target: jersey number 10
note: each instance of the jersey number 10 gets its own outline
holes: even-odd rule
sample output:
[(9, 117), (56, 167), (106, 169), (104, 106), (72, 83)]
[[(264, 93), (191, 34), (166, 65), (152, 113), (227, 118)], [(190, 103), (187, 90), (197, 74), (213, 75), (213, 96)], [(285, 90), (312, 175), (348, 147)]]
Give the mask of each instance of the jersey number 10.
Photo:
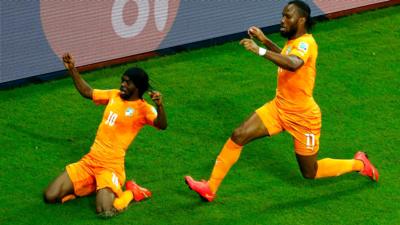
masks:
[(110, 113), (106, 121), (105, 122), (106, 125), (112, 126), (114, 125), (116, 120), (118, 116), (119, 115), (113, 112), (111, 110)]

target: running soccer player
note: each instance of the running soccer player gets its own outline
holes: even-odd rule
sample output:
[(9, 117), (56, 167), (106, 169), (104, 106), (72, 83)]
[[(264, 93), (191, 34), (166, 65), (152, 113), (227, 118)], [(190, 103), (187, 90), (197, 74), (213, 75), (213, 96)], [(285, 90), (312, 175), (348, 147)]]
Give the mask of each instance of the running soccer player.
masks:
[(357, 170), (362, 175), (367, 176), (374, 181), (378, 181), (379, 175), (377, 170), (371, 163), (365, 153), (360, 151), (356, 153), (353, 159), (344, 160), (328, 158), (317, 160), (321, 125), (321, 114), (320, 109), (312, 96), (316, 74), (316, 61), (318, 53), (318, 47), (310, 31), (312, 25), (311, 16), (311, 11), (308, 5), (302, 1), (290, 1), (283, 9), (280, 32), (282, 36), (288, 39), (287, 44), (282, 49), (265, 36), (259, 28), (253, 26), (248, 29), (249, 37), (257, 39), (263, 43), (267, 49), (260, 47), (251, 39), (243, 39), (240, 43), (245, 49), (269, 60), (278, 66), (278, 80), (275, 98), (258, 109), (236, 129), (226, 143), (218, 156), (210, 177), (208, 181), (197, 181), (189, 176), (185, 176), (185, 181), (189, 187), (200, 195), (205, 201), (212, 201), (216, 197), (216, 193), (222, 181), (234, 163), (238, 160), (244, 145), (256, 139), (267, 136), (272, 136), (283, 131), (289, 132), (293, 138), (296, 157), (303, 177), (309, 179), (316, 179), (337, 176)]
[(95, 140), (88, 154), (75, 163), (67, 165), (65, 171), (52, 182), (44, 192), (44, 198), (47, 203), (65, 202), (79, 196), (86, 196), (92, 193), (96, 193), (96, 210), (99, 215), (109, 217), (125, 209), (132, 200), (139, 201), (151, 196), (151, 192), (132, 181), (126, 181), (126, 191), (123, 191), (121, 186), (125, 183), (125, 156), (127, 149), (143, 126), (148, 125), (164, 130), (168, 126), (160, 92), (152, 91), (148, 93), (156, 105), (156, 109), (143, 99), (143, 95), (149, 88), (149, 78), (145, 71), (139, 68), (131, 68), (125, 71), (121, 78), (121, 85), (119, 90), (103, 90), (93, 89), (83, 80), (75, 66), (73, 57), (67, 52), (63, 57), (64, 66), (68, 70), (76, 88), (81, 95), (97, 104), (106, 105), (102, 121), (99, 126)]

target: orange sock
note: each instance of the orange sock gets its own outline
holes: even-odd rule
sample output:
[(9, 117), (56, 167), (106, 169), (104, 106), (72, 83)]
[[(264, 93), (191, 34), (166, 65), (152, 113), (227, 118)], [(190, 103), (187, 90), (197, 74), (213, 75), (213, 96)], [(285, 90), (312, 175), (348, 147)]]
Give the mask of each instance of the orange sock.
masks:
[(364, 163), (360, 160), (354, 160), (353, 169), (353, 171), (357, 171), (358, 172), (364, 169)]
[(361, 171), (364, 167), (362, 161), (353, 159), (347, 160), (324, 158), (326, 159), (318, 160), (318, 168), (317, 173), (315, 178), (331, 177), (335, 176), (339, 176), (346, 173), (356, 171)]
[(133, 193), (130, 191), (124, 191), (121, 195), (121, 196), (115, 199), (113, 203), (114, 208), (118, 210), (119, 211), (121, 211), (127, 207), (132, 200), (133, 198)]
[(75, 199), (77, 197), (73, 194), (71, 194), (64, 196), (61, 200), (61, 202), (62, 204), (68, 201)]
[(229, 138), (218, 156), (212, 172), (209, 181), (210, 190), (215, 194), (222, 181), (232, 166), (239, 158), (243, 146), (238, 145)]

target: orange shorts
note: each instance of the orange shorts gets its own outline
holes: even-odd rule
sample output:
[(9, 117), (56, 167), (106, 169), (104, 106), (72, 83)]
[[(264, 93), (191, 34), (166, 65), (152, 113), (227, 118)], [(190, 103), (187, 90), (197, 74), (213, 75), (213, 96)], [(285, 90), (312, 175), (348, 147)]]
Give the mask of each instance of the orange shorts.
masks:
[(319, 142), (321, 126), (321, 113), (318, 105), (307, 111), (299, 113), (288, 113), (278, 108), (274, 99), (256, 110), (256, 114), (260, 117), (270, 136), (277, 134), (285, 130), (291, 134), (294, 140), (294, 146), (296, 154), (307, 156), (316, 154), (319, 149)]
[(74, 189), (74, 193), (78, 196), (85, 196), (95, 192), (96, 191), (104, 188), (108, 188), (114, 192), (119, 197), (123, 192), (121, 188), (125, 181), (125, 177), (124, 166), (115, 166), (115, 165), (108, 167), (101, 165), (93, 160), (85, 156), (82, 159), (75, 163), (70, 164), (66, 166), (66, 170), (73, 184)]

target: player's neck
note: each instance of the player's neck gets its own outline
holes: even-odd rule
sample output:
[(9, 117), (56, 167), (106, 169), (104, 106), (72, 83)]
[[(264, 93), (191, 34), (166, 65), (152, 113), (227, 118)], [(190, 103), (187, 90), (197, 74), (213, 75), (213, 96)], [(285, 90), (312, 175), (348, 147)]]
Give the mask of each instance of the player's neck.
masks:
[(308, 32), (305, 30), (298, 30), (298, 32), (295, 32), (297, 33), (290, 38), (289, 39), (289, 40), (293, 40), (298, 38), (302, 36)]
[(128, 101), (135, 101), (140, 100), (139, 96), (135, 95), (133, 95), (128, 98), (123, 100)]

